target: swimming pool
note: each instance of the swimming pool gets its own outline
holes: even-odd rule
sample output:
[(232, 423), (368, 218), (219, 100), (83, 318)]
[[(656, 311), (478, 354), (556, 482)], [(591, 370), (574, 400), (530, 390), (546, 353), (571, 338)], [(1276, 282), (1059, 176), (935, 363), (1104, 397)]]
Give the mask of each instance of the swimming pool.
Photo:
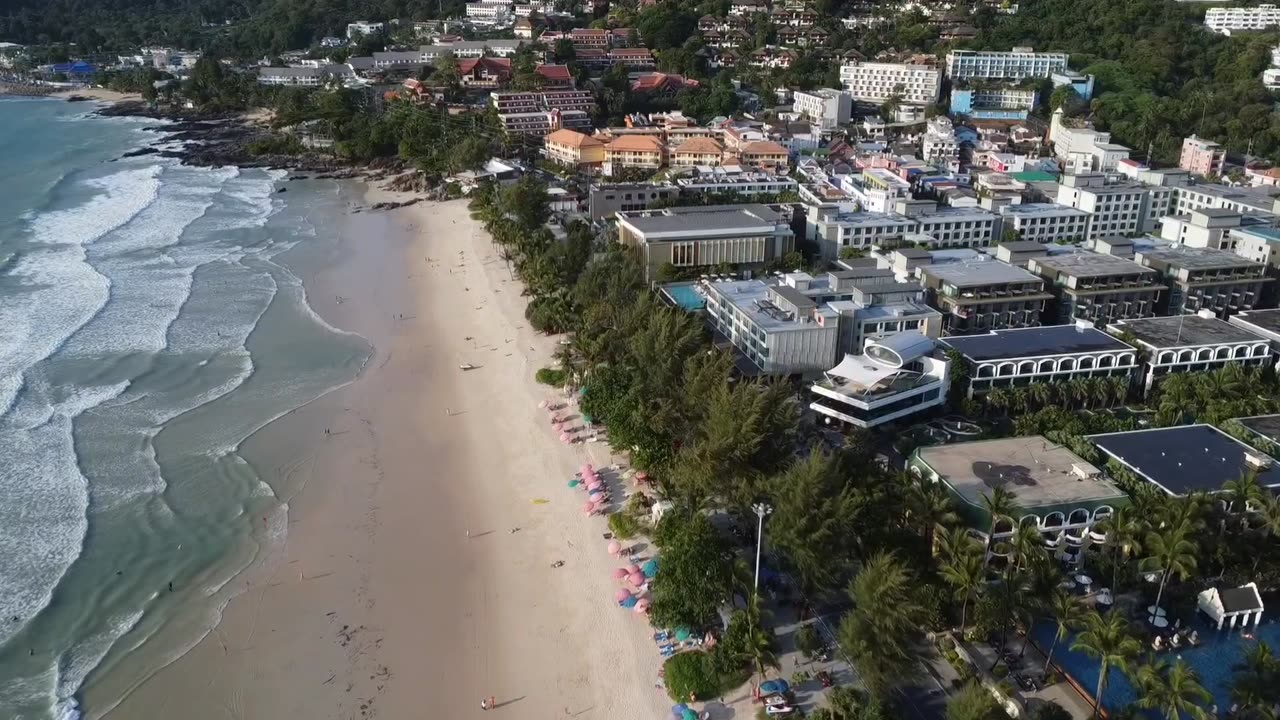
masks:
[[(1197, 631), (1200, 645), (1196, 647), (1162, 651), (1158, 657), (1171, 661), (1181, 657), (1199, 674), (1201, 683), (1213, 696), (1212, 702), (1224, 713), (1232, 704), (1230, 694), (1233, 677), (1233, 667), (1242, 663), (1247, 649), (1256, 641), (1265, 641), (1273, 648), (1280, 648), (1280, 621), (1265, 621), (1251, 632), (1257, 640), (1246, 640), (1241, 635), (1241, 628), (1219, 630), (1198, 616), (1191, 626)], [(1097, 686), (1099, 665), (1095, 658), (1069, 649), (1074, 640), (1074, 634), (1058, 643), (1052, 662), (1070, 676), (1091, 696)], [(1110, 673), (1103, 707), (1110, 711), (1124, 708), (1138, 700), (1137, 692), (1127, 676), (1113, 668)], [(1048, 651), (1057, 627), (1052, 623), (1041, 623), (1034, 628), (1032, 638), (1041, 649)], [(1158, 718), (1160, 714), (1148, 710), (1147, 717)]]
[(694, 312), (702, 310), (705, 306), (705, 299), (695, 291), (695, 286), (691, 283), (673, 283), (662, 286), (662, 290), (678, 305), (686, 311)]

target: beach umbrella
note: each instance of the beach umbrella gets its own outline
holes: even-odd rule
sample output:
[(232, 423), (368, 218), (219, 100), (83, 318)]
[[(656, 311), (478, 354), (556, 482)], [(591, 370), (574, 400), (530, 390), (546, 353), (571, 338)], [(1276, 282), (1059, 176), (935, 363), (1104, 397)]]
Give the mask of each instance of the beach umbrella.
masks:
[(642, 573), (631, 573), (628, 577), (628, 581), (634, 586), (638, 587), (644, 584), (646, 579)]
[(572, 437), (567, 433), (562, 433), (560, 437), (561, 441), (567, 443), (571, 441)]
[(650, 606), (650, 600), (647, 598), (641, 598), (637, 603), (635, 607), (635, 611), (639, 613), (643, 613), (647, 612)]
[(632, 597), (632, 593), (625, 588), (619, 588), (615, 594), (615, 600), (620, 603), (627, 599)]
[(698, 720), (696, 711), (690, 709), (686, 709), (683, 715), (682, 720)]
[(589, 501), (584, 504), (583, 509), (584, 513), (590, 514), (595, 508), (595, 503)]
[(581, 484), (581, 481), (577, 479), (573, 479), (568, 482), (568, 488), (574, 488)]
[(616, 555), (621, 552), (622, 547), (620, 543), (616, 541), (610, 541), (607, 547), (608, 551), (611, 555)]
[(642, 565), (641, 570), (645, 577), (650, 578), (654, 577), (658, 570), (658, 561), (655, 559), (650, 559)]
[(638, 603), (638, 598), (634, 597), (629, 597), (620, 603), (622, 607), (627, 608), (631, 608), (635, 607)]
[(596, 489), (590, 491), (590, 495), (593, 500), (604, 496), (604, 489)]
[(627, 568), (629, 575), (642, 572), (639, 566), (635, 564), (630, 564)]
[(613, 577), (617, 580), (621, 580), (627, 578), (628, 574), (625, 568), (616, 568), (613, 572)]
[(678, 718), (682, 718), (684, 711), (688, 709), (686, 704), (678, 704), (672, 707), (672, 716)]
[(589, 463), (583, 465), (581, 469), (584, 474), (592, 473), (594, 470), (594, 466)]
[(538, 404), (538, 408), (541, 409), (546, 408), (548, 404), (548, 401), (544, 400)]
[(587, 482), (587, 490), (591, 492), (603, 490), (603, 484), (599, 481), (595, 481), (593, 482)]
[(675, 639), (679, 642), (683, 642), (688, 640), (691, 636), (691, 632), (686, 628), (677, 628), (675, 635)]

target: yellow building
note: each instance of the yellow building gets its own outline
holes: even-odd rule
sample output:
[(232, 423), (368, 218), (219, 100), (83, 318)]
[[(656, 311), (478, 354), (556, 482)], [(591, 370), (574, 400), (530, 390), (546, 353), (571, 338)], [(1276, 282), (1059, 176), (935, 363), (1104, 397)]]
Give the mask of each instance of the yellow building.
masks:
[(558, 164), (571, 168), (598, 167), (604, 163), (606, 158), (605, 145), (594, 137), (572, 130), (561, 129), (548, 134), (544, 139), (544, 154), (550, 160)]
[(657, 171), (664, 165), (665, 147), (661, 141), (656, 138), (648, 136), (624, 135), (618, 137), (605, 146), (606, 174), (614, 174), (625, 168), (636, 168)]
[(716, 140), (705, 137), (696, 137), (684, 141), (670, 152), (670, 165), (674, 167), (705, 166), (720, 166), (724, 148)]
[(774, 142), (768, 141), (758, 141), (748, 143), (740, 149), (739, 156), (742, 164), (754, 166), (771, 171), (785, 171), (788, 167), (789, 154), (786, 148)]

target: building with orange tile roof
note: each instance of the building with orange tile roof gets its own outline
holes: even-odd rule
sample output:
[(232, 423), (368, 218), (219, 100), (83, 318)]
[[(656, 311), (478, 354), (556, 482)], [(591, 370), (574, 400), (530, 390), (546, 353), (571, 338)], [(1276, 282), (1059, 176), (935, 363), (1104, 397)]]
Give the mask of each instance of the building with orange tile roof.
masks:
[(739, 149), (738, 155), (743, 164), (755, 166), (771, 171), (787, 170), (789, 163), (789, 153), (787, 149), (777, 143), (770, 141), (758, 141), (748, 143)]
[(665, 159), (665, 146), (659, 139), (645, 135), (622, 135), (605, 145), (605, 174), (613, 174), (622, 169), (633, 168), (656, 171), (663, 166)]
[(594, 137), (568, 129), (561, 129), (548, 134), (544, 139), (544, 154), (550, 160), (564, 166), (574, 168), (591, 168), (600, 167), (606, 160), (605, 144)]
[(706, 166), (720, 166), (723, 154), (723, 148), (720, 143), (710, 137), (693, 137), (683, 142), (670, 152), (670, 166), (675, 167)]

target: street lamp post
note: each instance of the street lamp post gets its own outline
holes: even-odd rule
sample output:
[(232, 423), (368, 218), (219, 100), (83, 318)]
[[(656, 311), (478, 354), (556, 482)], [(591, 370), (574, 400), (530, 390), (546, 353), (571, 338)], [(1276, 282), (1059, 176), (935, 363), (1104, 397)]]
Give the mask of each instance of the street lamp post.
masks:
[(757, 545), (753, 590), (753, 594), (758, 596), (758, 587), (763, 531), (763, 521), (766, 515), (770, 514), (774, 509), (768, 505), (763, 503), (757, 503), (752, 506), (753, 511), (757, 514), (758, 518)]

